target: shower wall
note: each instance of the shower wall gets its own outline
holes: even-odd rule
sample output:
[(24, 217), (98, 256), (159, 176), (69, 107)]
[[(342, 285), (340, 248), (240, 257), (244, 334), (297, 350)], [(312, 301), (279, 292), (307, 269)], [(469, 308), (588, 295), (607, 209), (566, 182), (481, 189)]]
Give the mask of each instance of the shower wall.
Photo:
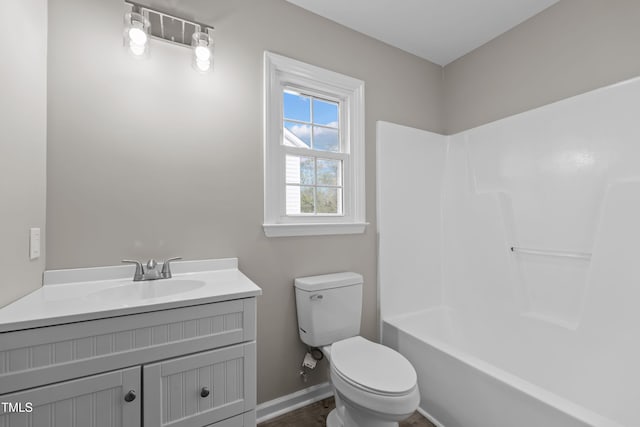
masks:
[[(378, 135), (378, 188), (381, 318), (442, 305), (476, 314), (479, 319), (487, 315), (526, 316), (550, 327), (614, 334), (609, 339), (628, 340), (629, 325), (640, 322), (640, 243), (640, 128), (637, 121), (640, 108), (640, 79), (629, 80), (447, 137), (416, 131), (398, 130), (404, 137), (394, 136), (392, 123)], [(549, 254), (529, 254), (517, 248), (543, 252)], [(433, 264), (440, 261), (441, 272)], [(413, 201), (421, 199), (415, 210)], [(440, 239), (439, 250), (433, 242)], [(422, 252), (428, 243), (430, 252)]]
[[(602, 309), (603, 297), (616, 289), (624, 295), (638, 292), (634, 259), (640, 259), (640, 246), (634, 243), (640, 235), (640, 228), (629, 214), (640, 205), (640, 129), (637, 125), (640, 108), (640, 78), (591, 92), (486, 125), (451, 137), (444, 199), (444, 275), (446, 304), (468, 310), (514, 312), (567, 328), (575, 328)], [(528, 254), (518, 248), (544, 252), (549, 254)], [(621, 256), (629, 262), (620, 264)]]
[(376, 130), (377, 138), (377, 213), (379, 258), (378, 267), (379, 281), (390, 285), (378, 288), (381, 318), (424, 309), (442, 304), (442, 207), (441, 203), (446, 153), (446, 136), (385, 122), (378, 122)]

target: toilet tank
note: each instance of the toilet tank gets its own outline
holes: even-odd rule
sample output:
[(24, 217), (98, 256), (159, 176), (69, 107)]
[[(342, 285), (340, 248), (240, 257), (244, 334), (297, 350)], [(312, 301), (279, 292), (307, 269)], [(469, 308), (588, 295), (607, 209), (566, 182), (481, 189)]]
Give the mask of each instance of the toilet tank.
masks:
[(308, 345), (314, 347), (320, 347), (347, 338), (359, 335), (362, 309), (362, 292), (363, 278), (360, 274), (349, 272), (306, 277), (295, 279), (295, 288), (298, 324), (298, 328), (301, 340)]

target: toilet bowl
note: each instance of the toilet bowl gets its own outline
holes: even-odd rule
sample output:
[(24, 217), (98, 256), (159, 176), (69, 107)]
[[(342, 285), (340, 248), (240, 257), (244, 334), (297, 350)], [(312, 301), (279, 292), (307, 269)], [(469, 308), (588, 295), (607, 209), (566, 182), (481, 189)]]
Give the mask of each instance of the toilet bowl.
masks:
[(415, 369), (406, 358), (394, 350), (359, 336), (362, 311), (362, 295), (363, 277), (356, 273), (347, 272), (299, 278), (295, 280), (296, 303), (298, 319), (298, 329), (301, 340), (311, 348), (321, 348), (330, 365), (330, 377), (335, 393), (336, 407), (327, 418), (327, 427), (397, 427), (399, 421), (409, 417), (417, 408), (420, 400)]
[(336, 397), (336, 407), (327, 419), (327, 427), (398, 427), (398, 422), (407, 418), (417, 409), (420, 399), (417, 383), (417, 376), (415, 370), (408, 360), (392, 349), (357, 336), (339, 341), (322, 349), (330, 364), (330, 374)]

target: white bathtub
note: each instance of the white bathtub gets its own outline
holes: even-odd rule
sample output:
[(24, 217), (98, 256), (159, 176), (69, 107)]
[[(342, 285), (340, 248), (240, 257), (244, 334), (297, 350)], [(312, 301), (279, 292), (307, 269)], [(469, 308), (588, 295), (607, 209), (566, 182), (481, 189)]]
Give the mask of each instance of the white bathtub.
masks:
[(588, 339), (589, 335), (551, 325), (522, 316), (470, 315), (447, 308), (437, 308), (383, 320), (383, 343), (399, 351), (411, 361), (418, 374), (421, 397), (420, 409), (440, 427), (640, 427), (640, 387), (636, 362), (628, 359), (634, 355), (621, 352), (618, 345), (607, 345), (607, 341)]

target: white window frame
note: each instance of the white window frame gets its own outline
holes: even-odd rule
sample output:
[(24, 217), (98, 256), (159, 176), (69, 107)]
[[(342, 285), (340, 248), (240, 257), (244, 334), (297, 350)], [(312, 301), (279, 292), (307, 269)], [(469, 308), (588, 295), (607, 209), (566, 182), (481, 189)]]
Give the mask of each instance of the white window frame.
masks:
[[(364, 81), (269, 52), (265, 50), (264, 57), (264, 230), (267, 237), (342, 234), (354, 234), (363, 233), (366, 227), (365, 204)], [(328, 214), (287, 216), (286, 211), (285, 161), (287, 153), (339, 159), (343, 160), (343, 215)], [(295, 88), (302, 92), (340, 102), (341, 153), (311, 151), (283, 145), (283, 92), (285, 88)]]

